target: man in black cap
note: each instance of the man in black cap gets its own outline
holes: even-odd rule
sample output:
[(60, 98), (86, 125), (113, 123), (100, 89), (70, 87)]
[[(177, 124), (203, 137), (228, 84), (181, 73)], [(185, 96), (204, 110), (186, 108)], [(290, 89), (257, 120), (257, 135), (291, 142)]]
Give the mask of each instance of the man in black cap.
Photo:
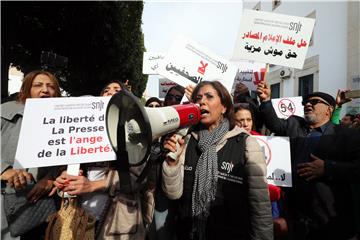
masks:
[(285, 120), (277, 117), (270, 100), (271, 91), (266, 82), (261, 82), (258, 86), (257, 92), (261, 102), (260, 111), (267, 128), (278, 136), (286, 136), (290, 138), (293, 188), (285, 188), (285, 213), (289, 227), (289, 239), (313, 240), (317, 239), (338, 240), (352, 239), (356, 234), (353, 212), (351, 185), (353, 183), (360, 182), (360, 135), (358, 131), (333, 125), (330, 120), (335, 106), (335, 99), (327, 93), (317, 92), (309, 94), (303, 98), (304, 118), (297, 116), (292, 116)]

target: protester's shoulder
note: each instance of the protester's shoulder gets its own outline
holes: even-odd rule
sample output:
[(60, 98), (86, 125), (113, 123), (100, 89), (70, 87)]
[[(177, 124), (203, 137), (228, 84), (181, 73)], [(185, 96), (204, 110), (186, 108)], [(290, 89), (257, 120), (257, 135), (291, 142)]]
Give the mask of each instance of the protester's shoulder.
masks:
[(302, 117), (295, 115), (290, 116), (287, 120), (291, 121), (295, 121), (303, 123), (305, 123), (305, 119)]
[(290, 124), (299, 126), (303, 127), (307, 125), (307, 124), (304, 118), (296, 115), (293, 115), (291, 116), (284, 121), (287, 121), (289, 125)]
[(237, 137), (241, 135), (246, 136), (246, 137), (250, 135), (246, 130), (237, 126), (234, 127), (234, 128), (229, 131), (225, 134), (224, 139), (229, 139), (235, 137)]
[(360, 136), (360, 131), (357, 129), (352, 128), (344, 127), (340, 125), (337, 125), (335, 126), (336, 132), (338, 135), (345, 135), (346, 137), (353, 138), (353, 137), (355, 138), (359, 138)]
[(11, 101), (1, 104), (1, 117), (7, 119), (11, 119), (16, 115), (23, 115), (24, 107), (25, 106), (21, 103), (16, 101)]

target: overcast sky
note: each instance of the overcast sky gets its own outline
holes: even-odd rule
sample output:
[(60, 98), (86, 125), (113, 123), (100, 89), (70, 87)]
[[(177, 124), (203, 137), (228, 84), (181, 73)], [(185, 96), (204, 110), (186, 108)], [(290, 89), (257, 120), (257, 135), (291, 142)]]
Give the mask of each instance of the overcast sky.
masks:
[[(186, 2), (182, 1), (174, 2), (145, 1), (142, 19), (146, 50), (150, 52), (161, 52), (166, 53), (172, 43), (176, 38), (178, 34), (182, 34), (206, 47), (218, 55), (222, 56), (227, 59), (231, 58), (235, 44), (236, 35), (239, 27), (242, 10), (242, 0), (227, 2), (214, 2), (197, 0), (192, 2)], [(150, 76), (147, 85), (146, 92), (148, 96), (154, 96), (158, 97), (158, 76)]]

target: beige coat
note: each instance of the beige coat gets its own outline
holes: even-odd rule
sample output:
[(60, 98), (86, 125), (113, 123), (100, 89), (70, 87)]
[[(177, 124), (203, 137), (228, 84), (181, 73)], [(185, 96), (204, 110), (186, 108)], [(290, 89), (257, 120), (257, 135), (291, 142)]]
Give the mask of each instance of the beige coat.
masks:
[[(146, 185), (140, 187), (141, 191), (130, 194), (125, 194), (120, 192), (119, 176), (117, 170), (111, 170), (107, 176), (106, 188), (108, 189), (111, 200), (111, 204), (105, 216), (104, 221), (97, 237), (97, 239), (105, 240), (144, 240), (146, 236), (146, 229), (151, 223), (153, 217), (154, 207), (154, 189), (150, 188)], [(134, 187), (137, 184), (134, 178), (130, 178)], [(139, 168), (138, 166), (133, 168)]]

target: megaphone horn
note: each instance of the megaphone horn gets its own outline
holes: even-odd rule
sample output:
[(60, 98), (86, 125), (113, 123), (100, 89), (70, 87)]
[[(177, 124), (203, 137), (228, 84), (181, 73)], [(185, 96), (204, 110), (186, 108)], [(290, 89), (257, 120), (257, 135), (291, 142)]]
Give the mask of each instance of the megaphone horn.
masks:
[(196, 104), (191, 103), (158, 108), (151, 108), (143, 107), (137, 98), (131, 93), (127, 91), (122, 91), (112, 96), (107, 107), (106, 114), (106, 123), (107, 133), (111, 144), (115, 152), (121, 152), (126, 151), (128, 154), (129, 166), (137, 166), (143, 164), (148, 158), (153, 140), (154, 140), (166, 134), (188, 126), (197, 124), (200, 120), (201, 116), (200, 107)]

